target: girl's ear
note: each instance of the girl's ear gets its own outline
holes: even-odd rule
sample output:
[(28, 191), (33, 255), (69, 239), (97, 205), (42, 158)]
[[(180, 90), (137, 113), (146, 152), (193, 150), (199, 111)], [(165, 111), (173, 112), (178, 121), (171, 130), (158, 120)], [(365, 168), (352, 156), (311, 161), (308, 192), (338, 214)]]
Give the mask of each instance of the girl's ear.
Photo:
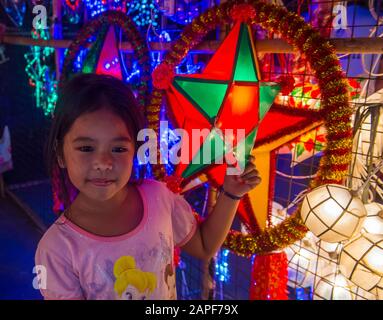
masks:
[(64, 169), (66, 167), (65, 164), (64, 157), (62, 155), (62, 151), (59, 150), (58, 144), (58, 140), (56, 138), (54, 145), (54, 151), (56, 154), (58, 164), (61, 169)]
[(65, 162), (63, 158), (59, 155), (57, 155), (57, 161), (60, 168), (62, 169), (66, 168)]

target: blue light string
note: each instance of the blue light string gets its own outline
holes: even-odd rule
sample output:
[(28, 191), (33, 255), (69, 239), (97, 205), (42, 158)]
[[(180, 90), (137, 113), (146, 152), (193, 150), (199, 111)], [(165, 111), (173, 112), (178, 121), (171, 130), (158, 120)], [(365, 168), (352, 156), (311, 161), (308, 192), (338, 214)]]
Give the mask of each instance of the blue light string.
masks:
[(229, 250), (225, 249), (222, 249), (218, 254), (216, 259), (215, 270), (216, 280), (220, 282), (227, 282), (230, 278), (229, 266), (228, 262)]

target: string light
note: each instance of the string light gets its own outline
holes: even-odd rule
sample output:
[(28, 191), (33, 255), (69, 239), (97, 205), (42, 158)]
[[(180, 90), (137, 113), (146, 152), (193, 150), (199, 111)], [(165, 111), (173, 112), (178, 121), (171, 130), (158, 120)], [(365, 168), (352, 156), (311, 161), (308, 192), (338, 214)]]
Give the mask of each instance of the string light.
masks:
[(135, 23), (140, 27), (148, 25), (152, 25), (154, 27), (158, 26), (158, 22), (156, 21), (158, 17), (158, 10), (156, 4), (155, 6), (155, 1), (151, 0), (142, 0), (138, 1), (132, 1), (128, 2), (127, 7), (127, 12), (132, 18)]
[(229, 267), (228, 260), (229, 250), (225, 249), (222, 249), (218, 254), (216, 259), (215, 270), (216, 279), (221, 282), (227, 282), (230, 278)]
[(110, 10), (114, 10), (126, 12), (126, 0), (85, 0), (84, 3), (92, 18), (97, 16), (106, 11)]
[[(57, 82), (55, 78), (55, 72), (49, 67), (48, 62), (54, 53), (54, 48), (47, 47), (31, 46), (31, 52), (25, 54), (24, 56), (27, 62), (25, 70), (29, 79), (30, 85), (35, 88), (36, 107), (43, 109), (45, 115), (50, 115), (54, 110), (57, 99)], [(49, 32), (47, 29), (40, 28), (32, 30), (32, 38), (35, 39), (49, 40)]]

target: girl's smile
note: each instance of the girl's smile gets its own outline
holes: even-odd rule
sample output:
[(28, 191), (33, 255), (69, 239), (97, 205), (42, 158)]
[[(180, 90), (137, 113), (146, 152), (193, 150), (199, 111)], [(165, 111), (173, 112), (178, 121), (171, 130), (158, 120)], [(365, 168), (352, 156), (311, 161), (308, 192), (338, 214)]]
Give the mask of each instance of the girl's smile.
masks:
[(114, 180), (98, 179), (92, 179), (88, 181), (90, 182), (96, 186), (101, 187), (109, 186), (110, 185), (116, 181)]

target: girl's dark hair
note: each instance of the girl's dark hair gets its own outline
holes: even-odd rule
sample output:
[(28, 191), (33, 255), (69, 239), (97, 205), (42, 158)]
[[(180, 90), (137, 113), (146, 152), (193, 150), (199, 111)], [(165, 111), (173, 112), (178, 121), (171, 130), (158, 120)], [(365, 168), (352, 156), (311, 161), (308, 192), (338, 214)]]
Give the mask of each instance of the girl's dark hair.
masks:
[[(144, 126), (144, 116), (137, 104), (136, 99), (132, 91), (127, 84), (118, 79), (108, 75), (86, 74), (80, 74), (75, 76), (60, 88), (58, 94), (58, 98), (48, 139), (45, 148), (45, 156), (47, 164), (48, 173), (52, 180), (54, 192), (54, 196), (58, 196), (60, 202), (64, 203), (64, 208), (68, 208), (72, 200), (71, 194), (75, 188), (70, 182), (68, 177), (67, 170), (59, 167), (57, 157), (60, 156), (63, 160), (63, 148), (64, 138), (77, 118), (84, 114), (96, 111), (103, 108), (106, 108), (118, 115), (125, 123), (132, 138), (135, 139), (135, 154), (141, 143), (136, 141), (138, 133)], [(140, 169), (139, 182), (143, 174)]]

